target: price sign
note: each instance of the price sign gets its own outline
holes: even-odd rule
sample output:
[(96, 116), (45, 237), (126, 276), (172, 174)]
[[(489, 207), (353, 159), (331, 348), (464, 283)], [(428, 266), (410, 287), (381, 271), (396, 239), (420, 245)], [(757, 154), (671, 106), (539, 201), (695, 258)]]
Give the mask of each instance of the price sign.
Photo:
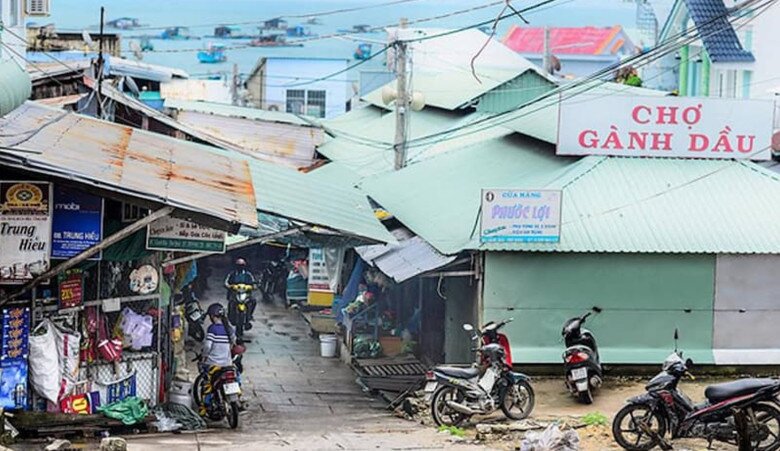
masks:
[(77, 307), (81, 305), (83, 301), (83, 272), (79, 269), (74, 269), (67, 271), (59, 277), (59, 309), (67, 309)]

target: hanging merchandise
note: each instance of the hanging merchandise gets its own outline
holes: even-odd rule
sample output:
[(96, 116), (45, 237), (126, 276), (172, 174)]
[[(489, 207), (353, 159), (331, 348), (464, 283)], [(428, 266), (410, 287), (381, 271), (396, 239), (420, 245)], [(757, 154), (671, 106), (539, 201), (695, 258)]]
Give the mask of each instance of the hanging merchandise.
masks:
[(29, 361), (30, 382), (37, 393), (46, 400), (56, 404), (60, 390), (61, 375), (56, 340), (53, 323), (48, 319), (44, 319), (33, 331), (29, 339), (29, 346), (30, 350)]
[(19, 358), (26, 359), (28, 355), (29, 349), (30, 307), (16, 307), (14, 308), (7, 308), (2, 310), (2, 352), (0, 355), (1, 360)]
[(106, 315), (102, 314), (98, 314), (98, 331), (97, 346), (98, 352), (103, 359), (109, 362), (115, 362), (121, 360), (122, 350), (122, 339), (110, 338)]
[(62, 413), (73, 414), (92, 414), (97, 412), (97, 408), (100, 406), (100, 396), (99, 392), (89, 392), (65, 397), (60, 400), (59, 406)]
[(80, 361), (87, 363), (93, 363), (96, 359), (96, 337), (98, 329), (98, 315), (97, 308), (93, 306), (86, 308), (82, 316), (81, 323), (82, 340), (80, 345)]
[(125, 342), (129, 342), (130, 346), (133, 350), (140, 350), (145, 347), (152, 346), (154, 325), (152, 316), (139, 314), (128, 308), (125, 308), (122, 313), (122, 318), (121, 327)]
[(105, 401), (106, 404), (111, 404), (137, 395), (136, 372), (129, 375), (117, 380), (109, 382), (105, 382), (95, 381), (93, 384), (94, 388), (100, 393), (100, 399)]
[(54, 332), (60, 367), (61, 378), (59, 398), (71, 394), (74, 384), (78, 381), (80, 358), (80, 344), (81, 336), (78, 332), (65, 330), (55, 327), (51, 330)]
[(130, 272), (130, 283), (129, 287), (131, 292), (142, 295), (153, 293), (157, 288), (159, 280), (159, 276), (157, 271), (152, 265), (144, 265)]

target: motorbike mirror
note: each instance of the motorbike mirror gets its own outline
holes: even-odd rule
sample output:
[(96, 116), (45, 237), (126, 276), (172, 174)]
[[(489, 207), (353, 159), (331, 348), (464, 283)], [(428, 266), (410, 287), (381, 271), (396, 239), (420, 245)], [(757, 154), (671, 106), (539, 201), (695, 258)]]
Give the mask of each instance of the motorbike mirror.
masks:
[(679, 332), (677, 328), (675, 328), (674, 335), (674, 340), (679, 340)]
[(597, 306), (593, 306), (595, 307), (592, 307), (592, 311), (598, 314), (599, 312), (600, 314), (603, 310), (603, 309)]
[(692, 368), (694, 364), (694, 362), (691, 358), (687, 358), (689, 359), (686, 359), (685, 364), (688, 369)]
[(475, 329), (474, 328), (471, 324), (463, 324), (463, 326), (462, 326), (464, 331), (471, 332)]

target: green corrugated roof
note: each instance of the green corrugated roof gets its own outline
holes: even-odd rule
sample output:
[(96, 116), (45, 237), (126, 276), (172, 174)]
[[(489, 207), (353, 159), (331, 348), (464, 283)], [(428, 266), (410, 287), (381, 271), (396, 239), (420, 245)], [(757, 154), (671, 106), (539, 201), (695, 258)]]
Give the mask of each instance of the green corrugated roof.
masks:
[(306, 174), (289, 168), (258, 160), (248, 159), (254, 184), (258, 211), (274, 214), (290, 219), (339, 231), (349, 235), (366, 238), (380, 242), (396, 242), (393, 237), (374, 215), (373, 210), (364, 192), (353, 186), (354, 176), (349, 176), (343, 171), (330, 170), (321, 172), (317, 171)]
[[(443, 253), (452, 254), (467, 249), (519, 251), (680, 253), (780, 253), (780, 217), (776, 212), (776, 200), (780, 195), (780, 175), (745, 161), (654, 158), (586, 157), (579, 160), (555, 156), (551, 146), (519, 137), (506, 137), (491, 140), (433, 158), (400, 171), (365, 180), (363, 184), (368, 194), (411, 229)], [(480, 245), (479, 238), (480, 191), (484, 188), (524, 189), (562, 189), (561, 243), (493, 243)]]

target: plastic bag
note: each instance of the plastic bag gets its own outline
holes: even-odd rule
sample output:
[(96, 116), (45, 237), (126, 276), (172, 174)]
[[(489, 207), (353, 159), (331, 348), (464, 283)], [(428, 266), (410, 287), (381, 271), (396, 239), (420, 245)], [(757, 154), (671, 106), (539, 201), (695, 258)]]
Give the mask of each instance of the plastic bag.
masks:
[(569, 429), (565, 431), (561, 431), (558, 425), (554, 423), (549, 426), (542, 432), (528, 432), (525, 437), (521, 445), (521, 451), (577, 451), (580, 449), (579, 444), (579, 437), (577, 433), (574, 429)]
[[(60, 390), (61, 373), (54, 327), (50, 320), (46, 319), (35, 329), (29, 338), (29, 364), (30, 380), (33, 387), (40, 396), (53, 403), (57, 403)], [(37, 335), (39, 331), (43, 332)]]

